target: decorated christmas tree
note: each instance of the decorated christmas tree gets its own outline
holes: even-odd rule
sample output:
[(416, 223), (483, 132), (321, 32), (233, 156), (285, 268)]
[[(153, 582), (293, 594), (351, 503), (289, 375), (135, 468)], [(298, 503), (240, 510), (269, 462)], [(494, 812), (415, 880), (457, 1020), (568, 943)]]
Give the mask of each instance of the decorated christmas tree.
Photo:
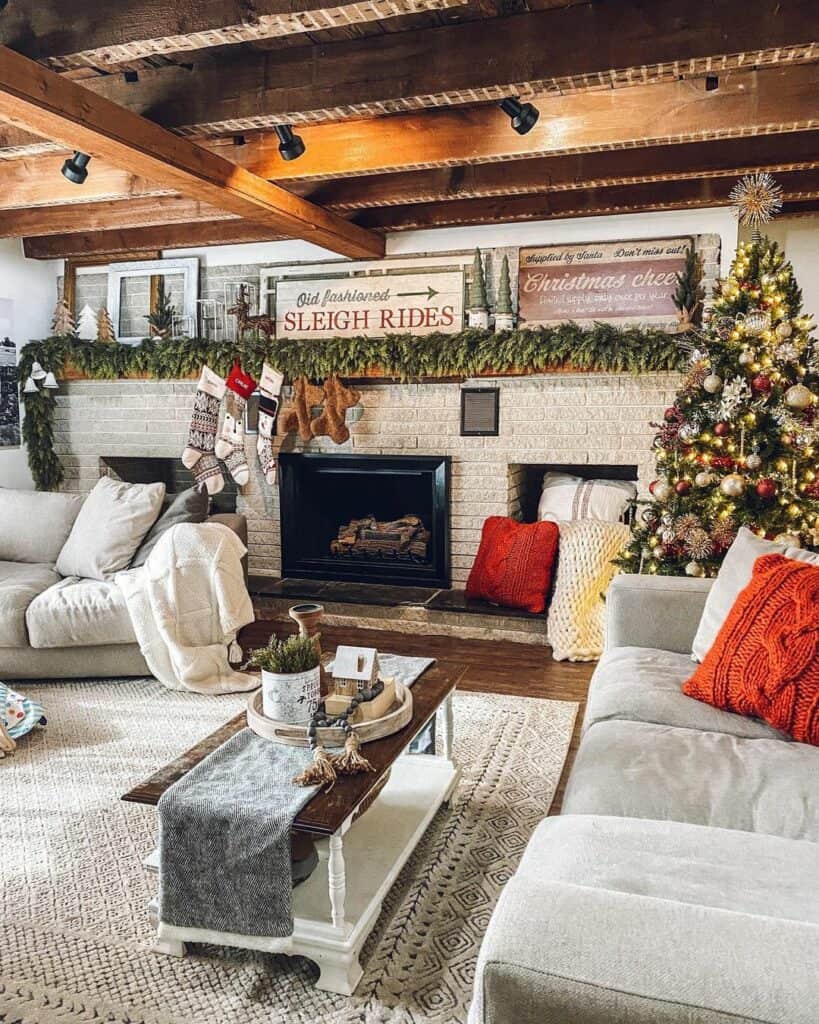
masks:
[(791, 266), (775, 242), (760, 237), (758, 229), (779, 207), (778, 188), (768, 174), (745, 177), (734, 193), (741, 221), (754, 227), (753, 241), (739, 245), (728, 277), (717, 286), (707, 327), (686, 337), (692, 348), (689, 370), (655, 437), (658, 477), (649, 487), (653, 499), (637, 512), (629, 549), (618, 562), (626, 571), (695, 576), (714, 575), (739, 528), (745, 526), (765, 537), (804, 547), (819, 546), (819, 342), (811, 338), (812, 319), (802, 314), (801, 294)]

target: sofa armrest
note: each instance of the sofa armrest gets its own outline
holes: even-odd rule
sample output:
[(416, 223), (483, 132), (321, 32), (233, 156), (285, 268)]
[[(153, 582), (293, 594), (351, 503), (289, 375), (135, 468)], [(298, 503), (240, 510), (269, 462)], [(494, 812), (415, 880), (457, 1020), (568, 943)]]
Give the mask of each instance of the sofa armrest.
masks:
[(623, 574), (614, 578), (607, 593), (607, 608), (606, 649), (633, 646), (661, 649), (681, 653), (690, 653), (707, 595), (714, 580), (683, 577)]
[[(211, 523), (217, 523), (226, 526), (236, 534), (247, 549), (248, 543), (248, 529), (247, 520), (244, 515), (237, 513), (218, 513), (210, 516), (207, 521)], [(242, 560), (242, 564), (246, 582), (248, 577), (248, 557), (246, 553)]]

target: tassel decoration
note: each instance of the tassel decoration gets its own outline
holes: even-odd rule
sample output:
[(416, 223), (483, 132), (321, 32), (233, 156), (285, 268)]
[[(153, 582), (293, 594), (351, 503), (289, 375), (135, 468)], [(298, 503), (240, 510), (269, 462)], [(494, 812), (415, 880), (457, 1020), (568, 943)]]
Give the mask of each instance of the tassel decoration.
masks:
[(343, 754), (334, 756), (333, 761), (336, 772), (342, 775), (352, 775), (364, 772), (372, 772), (376, 770), (369, 761), (359, 753), (360, 747), (360, 742), (354, 730), (347, 735), (345, 743), (345, 750)]
[(307, 767), (303, 772), (292, 780), (295, 785), (304, 786), (327, 786), (328, 790), (332, 788), (336, 781), (337, 775), (333, 760), (322, 746), (317, 746), (314, 751), (312, 764)]

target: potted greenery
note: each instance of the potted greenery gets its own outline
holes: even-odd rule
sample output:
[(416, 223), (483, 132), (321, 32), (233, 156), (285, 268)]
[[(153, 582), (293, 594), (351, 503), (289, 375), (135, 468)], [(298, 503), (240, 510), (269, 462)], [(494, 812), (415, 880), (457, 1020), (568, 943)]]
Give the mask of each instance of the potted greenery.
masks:
[(263, 705), (263, 714), (274, 720), (291, 724), (308, 724), (318, 707), (320, 700), (320, 651), (313, 638), (295, 635), (281, 641), (272, 636), (267, 646), (252, 651), (247, 665), (261, 669)]

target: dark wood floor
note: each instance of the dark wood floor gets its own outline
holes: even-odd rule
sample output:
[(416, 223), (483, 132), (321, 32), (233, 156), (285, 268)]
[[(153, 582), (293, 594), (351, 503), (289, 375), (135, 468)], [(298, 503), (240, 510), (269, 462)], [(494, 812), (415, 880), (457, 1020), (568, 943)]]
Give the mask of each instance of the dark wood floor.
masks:
[[(552, 661), (549, 648), (503, 641), (485, 641), (374, 630), (358, 630), (327, 626), (322, 631), (322, 642), (325, 649), (331, 649), (340, 643), (375, 647), (381, 650), (423, 656), (433, 656), (440, 660), (465, 665), (468, 669), (458, 687), (462, 690), (575, 701), (581, 705), (575, 728), (569, 755), (551, 813), (557, 813), (560, 809), (565, 783), (579, 740), (579, 733), (589, 680), (595, 665)], [(244, 651), (266, 644), (273, 630), (281, 637), (286, 629), (279, 623), (258, 621), (241, 632), (239, 639)]]

